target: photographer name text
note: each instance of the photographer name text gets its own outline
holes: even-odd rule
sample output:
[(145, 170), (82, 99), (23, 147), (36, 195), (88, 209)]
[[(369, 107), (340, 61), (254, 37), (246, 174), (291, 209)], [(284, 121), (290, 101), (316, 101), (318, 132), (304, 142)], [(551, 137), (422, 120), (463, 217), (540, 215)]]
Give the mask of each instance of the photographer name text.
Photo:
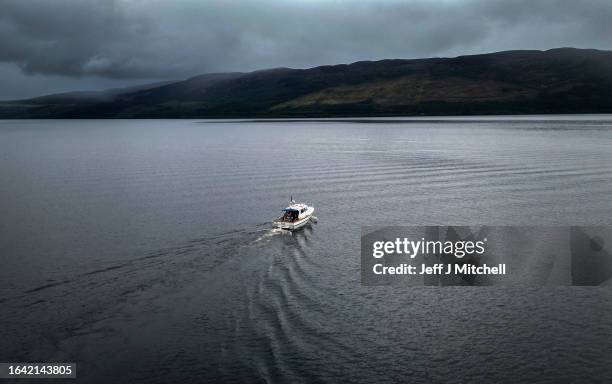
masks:
[(375, 264), (373, 267), (374, 274), (379, 275), (450, 275), (454, 274), (467, 275), (506, 275), (506, 267), (505, 263), (499, 264), (494, 266), (490, 266), (486, 264), (481, 265), (469, 264), (446, 264), (440, 263), (429, 266), (421, 264), (420, 269), (416, 266), (404, 263), (396, 266), (386, 266), (382, 264)]

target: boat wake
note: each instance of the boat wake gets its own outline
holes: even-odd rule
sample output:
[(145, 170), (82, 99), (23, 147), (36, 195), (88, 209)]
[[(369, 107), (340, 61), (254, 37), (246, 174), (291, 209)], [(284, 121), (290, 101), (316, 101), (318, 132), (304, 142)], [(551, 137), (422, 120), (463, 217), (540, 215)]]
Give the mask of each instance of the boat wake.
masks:
[(292, 231), (279, 228), (270, 228), (251, 242), (249, 244), (250, 246), (261, 245), (268, 243), (271, 239), (277, 236), (282, 235), (292, 235)]

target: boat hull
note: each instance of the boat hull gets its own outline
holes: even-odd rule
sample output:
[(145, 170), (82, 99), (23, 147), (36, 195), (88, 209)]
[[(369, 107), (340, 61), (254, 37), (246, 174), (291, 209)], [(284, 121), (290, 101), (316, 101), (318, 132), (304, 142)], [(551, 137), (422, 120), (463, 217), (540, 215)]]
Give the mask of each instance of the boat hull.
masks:
[(277, 228), (288, 230), (295, 230), (300, 228), (307, 224), (310, 220), (312, 216), (313, 215), (308, 215), (308, 216), (298, 220), (291, 222), (277, 221), (273, 222), (273, 226)]

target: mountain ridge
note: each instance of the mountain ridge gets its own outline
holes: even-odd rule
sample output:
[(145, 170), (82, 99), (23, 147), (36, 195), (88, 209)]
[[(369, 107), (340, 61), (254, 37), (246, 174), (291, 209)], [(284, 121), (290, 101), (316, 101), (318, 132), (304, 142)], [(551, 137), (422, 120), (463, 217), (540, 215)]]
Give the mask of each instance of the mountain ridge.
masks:
[(277, 68), (247, 72), (214, 73), (195, 76), (188, 79), (154, 86), (145, 86), (132, 92), (117, 92), (109, 98), (91, 98), (85, 101), (66, 100), (54, 95), (26, 100), (0, 102), (0, 118), (213, 118), (386, 116), (558, 113), (612, 113), (612, 51), (570, 48), (556, 48), (549, 50), (518, 50), (459, 56), (452, 58), (390, 59), (321, 66), (305, 69)]

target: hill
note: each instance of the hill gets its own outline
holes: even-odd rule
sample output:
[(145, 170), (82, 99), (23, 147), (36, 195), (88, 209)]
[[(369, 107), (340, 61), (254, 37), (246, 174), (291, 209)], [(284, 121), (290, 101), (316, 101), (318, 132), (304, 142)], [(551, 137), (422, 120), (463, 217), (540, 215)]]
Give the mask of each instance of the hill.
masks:
[(612, 52), (589, 49), (559, 48), (545, 51), (530, 50), (501, 52), (452, 58), (434, 58), (407, 60), (398, 59), (360, 62), (303, 69), (280, 68), (244, 73), (225, 73), (201, 75), (182, 81), (145, 86), (140, 88), (81, 95), (68, 94), (47, 96), (33, 99), (0, 103), (0, 118), (178, 118), (231, 117), (323, 117), (346, 116), (508, 114), (551, 113), (612, 113)]

